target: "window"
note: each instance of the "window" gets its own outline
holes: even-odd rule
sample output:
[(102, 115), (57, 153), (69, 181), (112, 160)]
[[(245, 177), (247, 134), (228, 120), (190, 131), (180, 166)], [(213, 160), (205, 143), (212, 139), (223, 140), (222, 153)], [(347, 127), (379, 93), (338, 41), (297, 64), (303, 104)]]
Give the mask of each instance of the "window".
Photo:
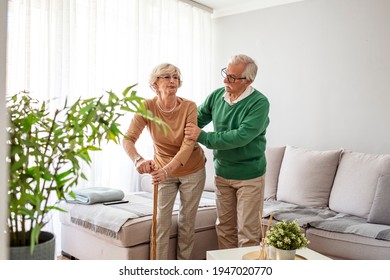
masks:
[[(200, 103), (205, 98), (210, 87), (211, 43), (211, 13), (176, 0), (8, 0), (7, 79), (7, 94), (13, 94), (22, 90), (27, 90), (35, 97), (41, 99), (56, 99), (51, 104), (62, 104), (65, 98), (72, 99), (103, 95), (106, 89), (119, 93), (128, 86), (137, 83), (138, 95), (147, 98), (153, 97), (154, 93), (148, 86), (149, 75), (153, 67), (163, 62), (173, 63), (180, 68), (184, 82), (177, 95)], [(85, 170), (88, 180), (84, 186), (105, 186), (130, 191), (136, 188), (138, 175), (121, 145), (110, 144), (94, 154), (93, 164)], [(142, 146), (137, 148), (144, 157), (152, 155), (151, 140), (142, 142)], [(121, 130), (125, 131), (130, 122), (131, 116), (125, 116)]]

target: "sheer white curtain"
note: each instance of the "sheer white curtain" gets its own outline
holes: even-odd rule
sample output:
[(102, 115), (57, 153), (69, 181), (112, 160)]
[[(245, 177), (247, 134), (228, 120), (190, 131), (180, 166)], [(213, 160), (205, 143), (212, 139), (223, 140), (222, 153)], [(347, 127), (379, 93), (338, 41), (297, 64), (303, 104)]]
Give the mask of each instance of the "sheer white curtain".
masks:
[[(154, 66), (163, 62), (173, 63), (181, 69), (184, 82), (177, 95), (193, 100), (199, 104), (210, 91), (211, 41), (211, 16), (208, 12), (176, 0), (9, 0), (8, 15), (7, 94), (13, 94), (22, 90), (29, 90), (34, 97), (42, 99), (56, 98), (57, 102), (62, 104), (65, 97), (71, 98), (99, 96), (109, 89), (119, 94), (125, 87), (137, 83), (138, 95), (147, 98), (154, 96), (148, 85), (149, 74)], [(86, 168), (88, 182), (83, 182), (83, 186), (106, 186), (129, 191), (136, 190), (138, 179), (132, 163), (125, 153), (121, 145), (110, 144), (103, 147), (103, 151), (94, 153), (92, 166)], [(147, 135), (143, 135), (137, 146), (143, 156), (151, 158), (153, 154), (151, 142)], [(128, 115), (122, 119), (122, 131), (126, 130), (132, 116)]]
[[(154, 96), (148, 85), (149, 73), (154, 66), (163, 62), (169, 62), (178, 66), (182, 71), (184, 83), (177, 94), (200, 103), (210, 91), (211, 13), (175, 0), (10, 0), (8, 16), (8, 45), (7, 94), (12, 94), (22, 90), (29, 90), (33, 96), (44, 99), (57, 97), (59, 104), (66, 97), (70, 98), (100, 96), (107, 89), (119, 93), (127, 86), (137, 83), (138, 95), (146, 98)], [(128, 192), (134, 185), (134, 170), (129, 159), (120, 145), (110, 144), (100, 152), (95, 153), (93, 163), (88, 174), (87, 186), (106, 186), (120, 188)], [(138, 147), (145, 156), (151, 156), (153, 152), (147, 137), (143, 137), (143, 145)], [(123, 131), (128, 127), (131, 116), (123, 117)]]

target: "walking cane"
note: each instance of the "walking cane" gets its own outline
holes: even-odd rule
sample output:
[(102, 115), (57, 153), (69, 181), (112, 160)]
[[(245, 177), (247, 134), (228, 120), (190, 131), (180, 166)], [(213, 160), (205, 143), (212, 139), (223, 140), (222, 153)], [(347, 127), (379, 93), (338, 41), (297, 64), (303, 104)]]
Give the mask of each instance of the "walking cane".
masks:
[(152, 254), (151, 258), (152, 260), (156, 260), (156, 235), (157, 217), (157, 208), (158, 190), (158, 184), (154, 184), (154, 189), (153, 204), (153, 208), (152, 227)]

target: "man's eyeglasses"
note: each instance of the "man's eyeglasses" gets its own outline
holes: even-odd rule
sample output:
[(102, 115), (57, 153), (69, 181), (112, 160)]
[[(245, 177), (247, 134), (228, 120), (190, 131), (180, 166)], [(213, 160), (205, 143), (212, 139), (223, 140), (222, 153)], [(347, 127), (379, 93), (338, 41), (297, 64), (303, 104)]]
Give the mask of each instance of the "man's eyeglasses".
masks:
[(180, 81), (180, 77), (176, 75), (171, 76), (169, 75), (165, 75), (157, 77), (166, 81), (170, 81), (172, 79), (175, 81)]
[(227, 68), (223, 68), (222, 70), (221, 68), (221, 74), (223, 78), (227, 78), (230, 83), (235, 83), (236, 80), (243, 80), (247, 79), (245, 77), (237, 78), (227, 74)]

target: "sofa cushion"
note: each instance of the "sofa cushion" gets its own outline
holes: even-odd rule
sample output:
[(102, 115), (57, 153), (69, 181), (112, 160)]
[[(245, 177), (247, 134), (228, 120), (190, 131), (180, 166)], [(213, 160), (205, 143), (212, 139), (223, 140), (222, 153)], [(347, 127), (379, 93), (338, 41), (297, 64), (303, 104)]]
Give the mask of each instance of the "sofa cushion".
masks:
[(276, 195), (278, 182), (280, 171), (281, 166), (286, 146), (281, 147), (267, 147), (266, 152), (267, 167), (265, 175), (265, 179), (264, 200), (276, 200)]
[(281, 167), (277, 192), (277, 199), (283, 201), (304, 206), (323, 207), (327, 207), (330, 192), (336, 171), (341, 151), (341, 150), (318, 151), (295, 147), (287, 146), (285, 152)]
[(368, 218), (368, 222), (373, 223), (390, 225), (390, 175), (383, 175), (379, 178), (377, 186), (374, 199)]
[(390, 260), (390, 242), (349, 233), (342, 233), (313, 228), (309, 227), (306, 231), (306, 238), (310, 239), (309, 249), (319, 252), (332, 258), (333, 259), (339, 259), (382, 260)]
[(206, 178), (204, 190), (207, 191), (215, 191), (215, 185), (214, 181), (215, 177), (215, 172), (213, 158), (213, 150), (207, 148), (203, 146), (202, 145), (206, 159), (206, 166), (205, 164), (206, 172)]
[(350, 151), (343, 151), (329, 200), (329, 207), (334, 211), (358, 216), (367, 219), (369, 213), (374, 199), (376, 188), (379, 177), (383, 174), (390, 174), (390, 155), (375, 155)]
[(152, 178), (150, 174), (144, 173), (146, 174), (140, 174), (138, 178), (140, 183), (140, 191), (143, 191), (153, 193), (153, 188)]

